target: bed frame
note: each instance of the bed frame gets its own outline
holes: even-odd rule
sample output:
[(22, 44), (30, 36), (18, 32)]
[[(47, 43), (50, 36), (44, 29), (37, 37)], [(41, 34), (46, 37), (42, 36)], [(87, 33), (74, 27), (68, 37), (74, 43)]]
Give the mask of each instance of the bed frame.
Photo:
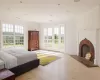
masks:
[(15, 75), (16, 77), (20, 75), (33, 69), (39, 66), (39, 59), (38, 59), (31, 61), (22, 65), (20, 65), (9, 70), (12, 71)]

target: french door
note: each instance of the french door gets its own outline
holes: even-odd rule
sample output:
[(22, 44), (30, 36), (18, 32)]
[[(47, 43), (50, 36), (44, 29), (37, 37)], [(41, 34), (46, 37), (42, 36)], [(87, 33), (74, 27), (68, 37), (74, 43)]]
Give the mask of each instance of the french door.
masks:
[(63, 25), (59, 25), (61, 26), (51, 27), (45, 27), (44, 30), (44, 47), (49, 50), (51, 50), (63, 52), (65, 51), (65, 43), (64, 45), (65, 41), (65, 33), (64, 29), (65, 31), (65, 26)]

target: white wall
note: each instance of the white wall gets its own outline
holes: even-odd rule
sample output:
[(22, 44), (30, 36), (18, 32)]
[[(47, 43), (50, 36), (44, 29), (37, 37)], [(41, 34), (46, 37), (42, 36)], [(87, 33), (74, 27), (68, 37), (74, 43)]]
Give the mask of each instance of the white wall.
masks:
[(66, 36), (66, 46), (65, 44), (66, 48), (65, 46), (66, 50), (66, 53), (73, 55), (76, 55), (77, 53), (77, 33), (76, 24), (74, 19), (69, 20), (66, 24), (65, 34)]
[(94, 8), (89, 11), (77, 16), (76, 15), (77, 24), (77, 28), (80, 29), (96, 29), (100, 28), (100, 7), (98, 6)]
[(40, 24), (38, 23), (32, 22), (28, 22), (27, 24), (28, 30), (35, 30), (39, 31), (40, 29)]
[(2, 49), (2, 30), (1, 32), (2, 28), (2, 25), (1, 27), (2, 23), (11, 24), (21, 25), (24, 26), (24, 45), (25, 49), (28, 49), (28, 31), (31, 30), (35, 30), (39, 31), (40, 27), (39, 29), (40, 26), (39, 23), (31, 22), (20, 21), (12, 20), (7, 21), (9, 20), (4, 20), (0, 21), (0, 39), (1, 45), (0, 45)]
[(95, 55), (96, 59), (95, 63), (99, 65), (100, 67), (100, 29), (97, 29), (96, 34), (96, 42), (97, 40), (96, 45), (96, 51), (95, 49), (96, 53), (96, 57)]

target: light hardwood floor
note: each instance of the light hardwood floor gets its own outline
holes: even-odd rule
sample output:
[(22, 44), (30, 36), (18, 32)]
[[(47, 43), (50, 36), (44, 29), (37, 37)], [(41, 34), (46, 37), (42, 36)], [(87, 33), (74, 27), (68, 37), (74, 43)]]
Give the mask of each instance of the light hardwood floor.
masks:
[(71, 57), (67, 55), (65, 55), (61, 54), (63, 55), (62, 58), (55, 61), (46, 66), (39, 66), (39, 67), (28, 72), (16, 78), (16, 80), (100, 80), (100, 69), (99, 67), (89, 68), (88, 68)]

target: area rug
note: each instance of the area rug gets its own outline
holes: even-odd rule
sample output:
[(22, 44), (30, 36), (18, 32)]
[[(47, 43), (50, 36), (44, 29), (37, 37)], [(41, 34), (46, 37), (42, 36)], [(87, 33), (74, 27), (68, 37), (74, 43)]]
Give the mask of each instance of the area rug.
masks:
[(53, 55), (40, 53), (37, 53), (38, 60), (39, 58), (40, 60), (40, 65), (44, 66), (49, 64), (54, 61), (58, 59), (60, 59), (60, 57)]

